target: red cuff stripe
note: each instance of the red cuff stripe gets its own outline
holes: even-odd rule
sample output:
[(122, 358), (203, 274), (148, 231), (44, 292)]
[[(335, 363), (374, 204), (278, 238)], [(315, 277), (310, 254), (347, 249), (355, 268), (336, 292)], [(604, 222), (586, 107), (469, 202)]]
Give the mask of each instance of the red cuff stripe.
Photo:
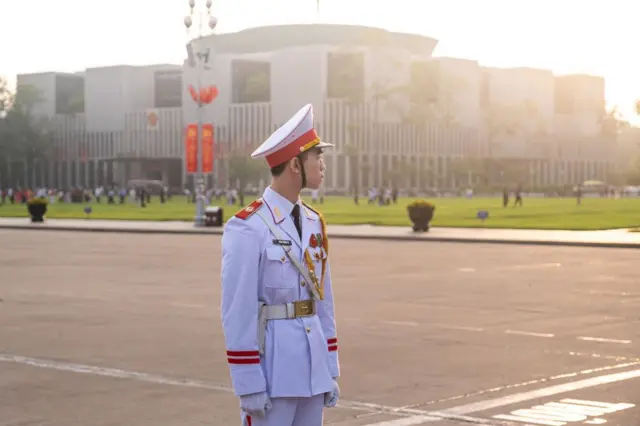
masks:
[(259, 356), (259, 351), (227, 351), (227, 355), (229, 356), (236, 357), (246, 357), (255, 356), (255, 357)]
[(258, 358), (228, 358), (228, 362), (231, 364), (260, 364), (260, 359)]
[(333, 344), (337, 344), (337, 338), (331, 338), (327, 340), (327, 342), (329, 345)]
[(339, 350), (337, 345), (332, 345), (328, 347), (328, 349), (330, 352)]

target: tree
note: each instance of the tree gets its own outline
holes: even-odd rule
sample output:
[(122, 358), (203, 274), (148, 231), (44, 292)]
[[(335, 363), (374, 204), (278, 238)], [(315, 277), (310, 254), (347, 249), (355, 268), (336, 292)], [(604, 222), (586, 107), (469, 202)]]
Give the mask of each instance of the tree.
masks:
[(9, 108), (10, 108), (13, 97), (13, 95), (10, 90), (8, 86), (8, 82), (4, 79), (0, 77), (0, 118), (4, 118)]
[(621, 131), (630, 127), (630, 123), (624, 119), (622, 115), (619, 110), (618, 105), (614, 105), (611, 109), (607, 110), (601, 119), (602, 130), (602, 134), (609, 137), (615, 138), (619, 135)]
[(421, 124), (426, 121), (437, 122), (447, 125), (455, 124), (458, 117), (460, 98), (456, 95), (466, 91), (468, 86), (467, 80), (448, 69), (446, 65), (436, 60), (423, 61), (411, 64), (411, 82), (407, 88), (407, 93), (411, 102), (411, 106), (407, 119), (412, 122)]
[(11, 174), (11, 164), (21, 162), (27, 171), (33, 172), (38, 162), (46, 159), (51, 149), (52, 141), (52, 133), (47, 129), (46, 121), (33, 116), (32, 112), (33, 108), (42, 98), (38, 91), (29, 86), (21, 86), (17, 94), (10, 93), (6, 80), (0, 79), (0, 183), (4, 180), (6, 175)]
[(479, 158), (458, 158), (453, 161), (452, 166), (452, 170), (458, 186), (471, 186), (478, 184), (478, 180), (484, 181), (486, 178), (485, 162)]
[(527, 172), (527, 161), (522, 159), (527, 157), (532, 149), (540, 152), (551, 151), (548, 142), (548, 132), (546, 124), (539, 114), (538, 107), (530, 100), (526, 100), (518, 104), (504, 104), (496, 103), (491, 105), (486, 112), (484, 119), (485, 128), (487, 132), (489, 152), (485, 164), (485, 180), (487, 184), (497, 184), (501, 185), (517, 183), (519, 184), (534, 177), (532, 173)]
[(640, 185), (640, 156), (636, 156), (631, 162), (628, 167), (626, 171), (623, 173), (626, 183), (630, 185)]
[(250, 158), (246, 153), (241, 150), (236, 150), (229, 155), (227, 168), (229, 175), (229, 182), (235, 182), (238, 186), (239, 205), (244, 205), (244, 191), (248, 184), (258, 182), (262, 176), (266, 175), (265, 163), (260, 161), (256, 161)]
[(357, 129), (357, 125), (353, 124), (349, 126), (349, 142), (344, 145), (343, 151), (349, 163), (351, 189), (353, 192), (354, 198), (360, 195), (359, 169), (360, 161), (360, 150), (355, 143), (355, 136)]

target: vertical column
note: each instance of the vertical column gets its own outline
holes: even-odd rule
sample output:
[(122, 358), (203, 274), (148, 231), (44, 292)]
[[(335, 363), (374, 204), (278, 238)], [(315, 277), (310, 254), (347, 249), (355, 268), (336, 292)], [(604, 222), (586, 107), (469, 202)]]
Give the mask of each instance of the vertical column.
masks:
[(30, 181), (30, 187), (35, 190), (39, 185), (38, 184), (38, 179), (37, 172), (40, 167), (39, 168), (40, 164), (37, 160), (32, 162), (32, 166), (30, 171), (31, 176)]
[[(348, 194), (352, 189), (352, 175), (353, 171), (351, 169), (352, 161), (352, 157), (350, 156), (344, 155), (345, 161), (345, 180), (344, 178), (345, 185), (345, 189)], [(349, 194), (352, 195), (354, 194)]]
[(186, 161), (184, 155), (184, 149), (181, 161), (181, 184), (180, 192), (181, 194), (187, 184), (187, 178)]
[(121, 182), (117, 182), (116, 178), (116, 174), (118, 170), (118, 163), (114, 160), (110, 160), (107, 162), (105, 162), (105, 182), (108, 186), (117, 185), (121, 185)]
[(331, 176), (331, 189), (335, 191), (338, 187), (338, 154), (335, 149), (331, 154), (331, 169), (332, 167)]
[(7, 174), (9, 178), (8, 182), (9, 186), (15, 188), (16, 184), (15, 183), (15, 177), (13, 174), (12, 160), (9, 158), (7, 161)]
[(417, 158), (415, 163), (416, 179), (415, 184), (416, 190), (421, 190), (422, 188), (422, 170), (424, 166), (424, 157), (421, 155), (417, 155), (416, 158)]
[(95, 187), (99, 187), (101, 185), (101, 181), (99, 177), (100, 176), (99, 169), (100, 164), (99, 160), (95, 159), (94, 161), (93, 159), (93, 179), (94, 185)]
[(27, 165), (27, 163), (25, 159), (22, 163), (23, 163), (23, 185), (21, 186), (28, 187), (30, 186), (28, 170)]
[(377, 157), (377, 169), (376, 186), (378, 189), (382, 186), (383, 182), (384, 156), (384, 152), (383, 150), (379, 150)]
[(57, 183), (55, 179), (56, 164), (57, 163), (52, 160), (50, 160), (48, 164), (48, 169), (47, 171), (48, 173), (46, 186), (49, 188), (57, 187)]
[[(161, 179), (164, 185), (169, 185), (169, 179), (168, 166), (164, 161), (162, 165)], [(213, 187), (212, 185), (209, 187)]]
[(454, 186), (455, 184), (455, 180), (452, 175), (451, 172), (450, 162), (451, 160), (449, 156), (445, 156), (447, 157), (444, 157), (443, 166), (444, 170), (443, 170), (445, 177), (445, 187), (449, 186), (450, 187)]

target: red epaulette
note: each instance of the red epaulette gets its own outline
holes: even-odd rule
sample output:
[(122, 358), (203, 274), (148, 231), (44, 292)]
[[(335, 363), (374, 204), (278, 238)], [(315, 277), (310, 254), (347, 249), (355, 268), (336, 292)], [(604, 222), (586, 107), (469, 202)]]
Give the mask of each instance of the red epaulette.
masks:
[(257, 199), (251, 203), (235, 214), (235, 217), (245, 220), (248, 218), (263, 205), (263, 200), (261, 199)]

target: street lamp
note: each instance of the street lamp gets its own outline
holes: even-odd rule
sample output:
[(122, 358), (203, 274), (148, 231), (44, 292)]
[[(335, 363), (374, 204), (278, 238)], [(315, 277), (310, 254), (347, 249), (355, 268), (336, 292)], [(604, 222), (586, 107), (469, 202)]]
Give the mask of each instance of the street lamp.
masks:
[[(206, 24), (212, 31), (217, 26), (217, 18), (211, 15), (212, 0), (206, 0), (206, 11), (198, 10), (194, 11), (196, 4), (196, 0), (188, 0), (190, 11), (188, 15), (184, 18), (184, 23), (189, 41), (187, 45), (188, 61), (189, 68), (195, 68), (197, 76), (197, 93), (203, 93), (202, 78), (204, 71), (210, 69), (209, 62), (211, 52), (209, 48), (204, 49), (202, 45), (201, 40), (204, 34)], [(204, 226), (205, 218), (205, 183), (203, 171), (203, 145), (202, 141), (203, 127), (203, 104), (208, 103), (200, 96), (194, 99), (197, 104), (197, 123), (198, 127), (197, 158), (197, 172), (194, 178), (194, 191), (196, 203), (196, 215), (194, 221), (194, 226)], [(209, 19), (204, 20), (205, 17)]]

